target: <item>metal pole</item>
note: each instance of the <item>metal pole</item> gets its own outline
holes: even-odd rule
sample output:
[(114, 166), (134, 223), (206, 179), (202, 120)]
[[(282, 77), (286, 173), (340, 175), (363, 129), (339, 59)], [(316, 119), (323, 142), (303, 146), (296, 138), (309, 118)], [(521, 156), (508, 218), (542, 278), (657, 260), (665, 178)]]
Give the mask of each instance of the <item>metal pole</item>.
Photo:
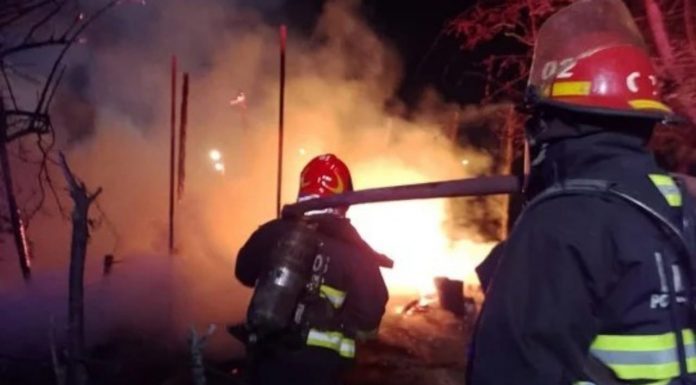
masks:
[(189, 73), (184, 73), (182, 89), (182, 98), (180, 116), (179, 141), (178, 168), (178, 181), (177, 185), (178, 187), (177, 191), (178, 195), (177, 197), (179, 202), (182, 200), (185, 184), (185, 168), (186, 146), (187, 124), (188, 97), (189, 87)]
[(283, 157), (284, 122), (284, 100), (285, 78), (285, 56), (287, 32), (285, 25), (280, 25), (280, 81), (279, 104), (279, 116), (278, 151), (277, 178), (276, 210), (276, 214), (280, 217), (281, 207), (282, 177)]
[(171, 69), (171, 104), (170, 127), (170, 181), (169, 191), (170, 195), (169, 200), (169, 242), (168, 246), (169, 254), (173, 254), (174, 248), (174, 201), (175, 179), (175, 154), (176, 150), (175, 146), (176, 142), (176, 81), (177, 61), (176, 56), (172, 56)]

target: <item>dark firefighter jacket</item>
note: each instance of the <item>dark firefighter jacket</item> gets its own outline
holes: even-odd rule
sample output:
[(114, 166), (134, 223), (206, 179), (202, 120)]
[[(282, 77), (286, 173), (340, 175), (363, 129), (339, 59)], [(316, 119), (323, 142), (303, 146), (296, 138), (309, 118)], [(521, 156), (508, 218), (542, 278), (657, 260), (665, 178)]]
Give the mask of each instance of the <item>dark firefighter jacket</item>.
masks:
[[(306, 345), (324, 347), (335, 351), (345, 358), (354, 358), (354, 337), (376, 332), (384, 313), (388, 295), (386, 287), (380, 272), (378, 262), (382, 255), (374, 251), (359, 235), (348, 219), (327, 214), (311, 216), (311, 221), (318, 224), (317, 230), (322, 244), (322, 254), (329, 257), (329, 262), (320, 291), (321, 298), (326, 301), (335, 309), (327, 318), (320, 315), (315, 317), (314, 324), (309, 327)], [(287, 220), (280, 219), (268, 222), (255, 231), (239, 252), (236, 264), (236, 276), (245, 286), (253, 287), (259, 275), (266, 269), (271, 248), (274, 244), (288, 228), (289, 224)]]
[[(625, 201), (609, 195), (570, 194), (550, 198), (526, 208), (507, 240), (499, 245), (478, 269), (486, 296), (469, 355), (469, 385), (514, 384), (518, 385), (597, 384), (676, 384), (696, 383), (696, 358), (691, 301), (692, 263), (677, 242), (650, 217)], [(619, 189), (642, 201), (682, 229), (682, 211), (690, 200), (656, 164), (651, 154), (645, 150), (641, 139), (617, 133), (606, 132), (552, 143), (546, 149), (545, 160), (534, 169), (533, 190), (538, 191), (571, 179), (610, 180)], [(685, 233), (693, 233), (693, 228), (687, 226)]]

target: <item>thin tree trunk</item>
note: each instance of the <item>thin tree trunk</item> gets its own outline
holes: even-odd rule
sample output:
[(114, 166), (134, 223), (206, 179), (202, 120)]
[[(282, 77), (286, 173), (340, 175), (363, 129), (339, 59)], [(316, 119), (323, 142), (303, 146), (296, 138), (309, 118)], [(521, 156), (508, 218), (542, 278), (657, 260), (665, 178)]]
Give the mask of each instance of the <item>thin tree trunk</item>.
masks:
[(20, 268), (25, 280), (29, 280), (31, 276), (31, 265), (30, 254), (24, 225), (21, 219), (17, 202), (14, 192), (14, 187), (7, 148), (7, 120), (4, 108), (4, 101), (0, 99), (0, 166), (2, 173), (11, 224), (14, 240), (18, 255)]
[(72, 214), (72, 222), (73, 230), (72, 234), (69, 276), (68, 340), (67, 385), (85, 385), (87, 381), (87, 375), (84, 363), (85, 357), (84, 312), (84, 273), (87, 245), (89, 237), (88, 218), (89, 207), (100, 193), (100, 189), (90, 196), (83, 182), (79, 184), (70, 169), (62, 153), (60, 153), (61, 164), (66, 179), (70, 187), (70, 193), (74, 203)]
[[(688, 75), (679, 68), (673, 48), (670, 43), (669, 35), (659, 3), (655, 0), (644, 0), (648, 21), (657, 51), (663, 62), (667, 72), (674, 80), (678, 84), (684, 84), (688, 79)], [(680, 101), (680, 106), (683, 112), (693, 124), (696, 124), (696, 105), (687, 101)], [(691, 165), (690, 156), (680, 156), (677, 162), (676, 172), (687, 172)], [(688, 4), (690, 0), (685, 1), (685, 14), (692, 6)], [(686, 139), (687, 143), (694, 140), (693, 135), (689, 135)]]
[(73, 233), (72, 234), (69, 279), (69, 326), (68, 351), (70, 356), (68, 371), (68, 385), (85, 384), (86, 375), (83, 363), (84, 355), (84, 288), (83, 284), (86, 253), (86, 246), (88, 235), (87, 213), (88, 209), (87, 196), (73, 195), (75, 205), (72, 216)]
[(644, 0), (644, 4), (653, 38), (659, 54), (670, 72), (674, 72), (674, 62), (675, 64), (674, 54), (670, 44), (668, 32), (665, 26), (662, 12), (659, 5), (656, 0)]

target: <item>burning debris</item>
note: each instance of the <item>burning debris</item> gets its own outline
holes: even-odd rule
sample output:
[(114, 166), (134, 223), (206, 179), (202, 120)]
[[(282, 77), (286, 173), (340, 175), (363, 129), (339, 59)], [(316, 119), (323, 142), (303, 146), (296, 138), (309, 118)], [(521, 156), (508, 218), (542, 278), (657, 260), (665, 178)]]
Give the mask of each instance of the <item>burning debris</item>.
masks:
[[(437, 293), (429, 293), (422, 296), (409, 302), (403, 306), (398, 306), (395, 310), (395, 314), (409, 315), (429, 311), (435, 303), (442, 309), (451, 313), (458, 317), (473, 317), (477, 310), (475, 297), (466, 296), (463, 281), (450, 279), (445, 277), (435, 277), (434, 282), (437, 289)], [(466, 290), (472, 294), (479, 290), (479, 285), (469, 285)]]
[[(462, 281), (449, 279), (444, 277), (436, 277), (434, 281), (437, 291), (397, 305), (392, 305), (383, 320), (377, 340), (370, 341), (360, 346), (356, 369), (351, 374), (347, 383), (351, 385), (370, 385), (375, 384), (392, 385), (459, 384), (464, 383), (466, 351), (480, 304), (481, 296), (479, 285), (465, 285)], [(395, 297), (392, 301), (398, 303), (409, 297)]]
[(435, 304), (431, 304), (426, 311), (421, 311), (404, 314), (395, 314), (391, 312), (384, 317), (377, 340), (360, 345), (356, 368), (351, 374), (347, 383), (353, 385), (392, 384), (406, 385), (459, 384), (463, 383), (465, 371), (466, 348), (473, 325), (472, 317), (459, 317)]

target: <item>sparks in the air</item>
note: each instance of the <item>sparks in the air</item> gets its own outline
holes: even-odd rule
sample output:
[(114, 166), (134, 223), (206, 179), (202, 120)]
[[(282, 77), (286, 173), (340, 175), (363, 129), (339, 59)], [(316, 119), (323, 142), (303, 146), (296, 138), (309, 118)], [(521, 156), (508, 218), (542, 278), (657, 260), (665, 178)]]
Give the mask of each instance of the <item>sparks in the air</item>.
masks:
[(222, 173), (226, 172), (225, 171), (225, 167), (224, 164), (220, 162), (216, 162), (215, 164), (214, 162), (214, 169), (219, 172)]
[(244, 92), (240, 92), (237, 97), (233, 98), (235, 99), (230, 100), (229, 104), (233, 107), (238, 106), (244, 109), (246, 109), (246, 96)]
[(463, 159), (461, 162), (462, 165), (465, 166), (469, 165), (469, 160), (467, 159)]
[(300, 148), (298, 152), (299, 152), (300, 155), (304, 156), (306, 154), (306, 150), (304, 148)]
[(215, 162), (219, 162), (221, 160), (222, 156), (221, 152), (219, 150), (215, 149), (211, 150), (210, 149), (209, 155), (210, 159)]

